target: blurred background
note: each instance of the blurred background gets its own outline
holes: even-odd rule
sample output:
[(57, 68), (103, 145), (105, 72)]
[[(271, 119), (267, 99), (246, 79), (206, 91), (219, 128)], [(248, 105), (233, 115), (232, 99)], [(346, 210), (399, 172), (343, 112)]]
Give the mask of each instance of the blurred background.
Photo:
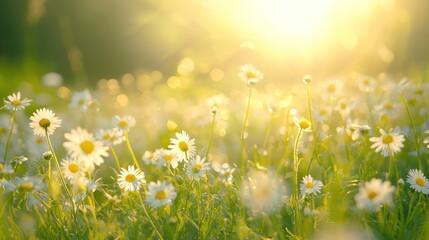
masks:
[(60, 80), (67, 86), (79, 89), (96, 85), (100, 79), (120, 79), (128, 73), (137, 78), (142, 73), (156, 74), (158, 81), (167, 81), (171, 76), (192, 74), (194, 79), (208, 85), (214, 81), (239, 82), (237, 74), (241, 65), (247, 63), (252, 64), (263, 72), (267, 81), (285, 83), (300, 80), (306, 74), (311, 74), (316, 79), (323, 79), (354, 72), (374, 76), (384, 73), (398, 79), (406, 76), (422, 81), (427, 79), (429, 56), (429, 15), (429, 1), (423, 0), (406, 1), (392, 0), (269, 0), (194, 0), (172, 1), (126, 0), (16, 0), (0, 2), (0, 92), (5, 96), (19, 87), (23, 81), (36, 86)]

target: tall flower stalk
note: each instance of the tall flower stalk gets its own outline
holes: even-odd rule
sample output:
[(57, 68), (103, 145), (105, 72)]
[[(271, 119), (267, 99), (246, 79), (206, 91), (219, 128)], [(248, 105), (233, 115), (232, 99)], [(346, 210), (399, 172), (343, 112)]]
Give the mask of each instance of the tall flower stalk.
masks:
[(258, 70), (251, 65), (247, 64), (241, 67), (241, 72), (240, 70), (239, 77), (244, 81), (245, 81), (249, 89), (249, 91), (247, 101), (246, 111), (243, 123), (243, 125), (241, 133), (241, 141), (240, 162), (240, 166), (242, 175), (244, 175), (244, 171), (245, 169), (244, 165), (245, 145), (245, 132), (250, 110), (250, 104), (252, 92), (252, 90), (255, 84), (263, 79), (263, 74)]

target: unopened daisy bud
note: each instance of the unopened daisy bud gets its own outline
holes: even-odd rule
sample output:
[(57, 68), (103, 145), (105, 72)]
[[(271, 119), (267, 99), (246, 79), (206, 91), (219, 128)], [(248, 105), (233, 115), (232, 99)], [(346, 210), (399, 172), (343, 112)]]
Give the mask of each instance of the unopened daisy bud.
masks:
[(218, 111), (217, 107), (215, 106), (213, 106), (210, 112), (211, 114), (216, 115), (216, 114)]
[(310, 84), (312, 80), (312, 79), (311, 75), (308, 75), (308, 74), (304, 76), (303, 81), (305, 84)]
[(397, 182), (398, 186), (403, 186), (405, 183), (403, 179), (401, 177)]
[(52, 152), (51, 151), (47, 151), (43, 153), (42, 156), (44, 160), (48, 161), (52, 159)]

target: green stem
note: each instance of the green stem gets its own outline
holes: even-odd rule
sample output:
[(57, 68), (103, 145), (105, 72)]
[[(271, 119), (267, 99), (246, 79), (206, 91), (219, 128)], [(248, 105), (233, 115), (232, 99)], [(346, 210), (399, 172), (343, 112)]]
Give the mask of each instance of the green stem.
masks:
[(416, 147), (417, 155), (418, 159), (419, 169), (423, 169), (421, 160), (420, 149), (419, 141), (418, 139), (417, 132), (414, 120), (411, 114), (409, 106), (407, 101), (401, 92), (401, 94), (400, 95), (404, 104), (406, 108), (408, 117), (410, 121), (413, 131), (415, 147)]
[(127, 131), (124, 131), (124, 134), (127, 146), (129, 151), (131, 155), (135, 165), (140, 169), (140, 167), (138, 163), (133, 150), (130, 143), (128, 133)]
[(116, 163), (118, 170), (119, 173), (121, 170), (121, 169), (117, 155), (113, 147), (111, 145), (110, 147), (110, 151), (111, 151)]
[(76, 214), (76, 208), (73, 197), (68, 188), (65, 181), (63, 174), (56, 155), (51, 142), (48, 132), (47, 128), (45, 128), (45, 133), (46, 137), (50, 150), (52, 154), (57, 168), (60, 176), (61, 182), (62, 183), (71, 202), (72, 206), (73, 216), (76, 226), (77, 227), (78, 226)]
[(214, 130), (215, 120), (216, 114), (213, 114), (211, 126), (210, 132), (209, 143), (207, 149), (206, 155), (206, 159), (208, 159), (209, 152), (211, 147), (213, 135)]
[(163, 238), (161, 234), (154, 223), (147, 210), (144, 203), (142, 198), (140, 194), (141, 193), (137, 193), (138, 196), (142, 206), (142, 208), (144, 212), (144, 213), (148, 219), (150, 223), (155, 230), (160, 239), (163, 240)]
[(307, 98), (307, 105), (310, 123), (311, 123), (312, 133), (314, 145), (314, 149), (312, 158), (311, 159), (309, 164), (309, 168), (310, 168), (313, 158), (314, 157), (315, 157), (320, 167), (321, 165), (322, 167), (319, 157), (319, 153), (317, 144), (317, 140), (316, 129), (313, 119), (312, 111), (311, 106), (311, 98), (310, 83), (308, 83), (306, 88)]
[(250, 103), (251, 99), (252, 87), (249, 87), (249, 91), (247, 104), (245, 117), (243, 123), (241, 135), (241, 144), (240, 161), (240, 165), (242, 177), (244, 174), (244, 165), (245, 143), (245, 131), (248, 118), (250, 110)]
[(294, 195), (295, 207), (295, 224), (296, 228), (295, 229), (295, 233), (297, 234), (301, 232), (301, 216), (299, 204), (299, 183), (298, 176), (299, 166), (300, 162), (298, 154), (299, 152), (299, 142), (303, 131), (304, 130), (300, 128), (296, 137), (294, 147), (294, 184), (295, 190)]
[[(265, 163), (266, 167), (269, 167), (269, 158), (265, 158), (263, 153), (267, 147), (269, 137), (271, 132), (272, 126), (274, 123), (274, 112), (272, 112), (271, 115), (269, 123), (267, 127), (266, 133), (265, 135), (263, 144), (262, 149), (262, 156), (261, 158), (266, 160)], [(269, 156), (269, 154), (266, 155)], [(268, 153), (268, 148), (267, 151)]]
[(10, 142), (11, 137), (14, 127), (14, 119), (16, 111), (17, 110), (13, 110), (12, 112), (11, 119), (11, 128), (9, 132), (6, 144), (4, 156), (4, 162), (6, 162), (6, 159), (7, 155)]

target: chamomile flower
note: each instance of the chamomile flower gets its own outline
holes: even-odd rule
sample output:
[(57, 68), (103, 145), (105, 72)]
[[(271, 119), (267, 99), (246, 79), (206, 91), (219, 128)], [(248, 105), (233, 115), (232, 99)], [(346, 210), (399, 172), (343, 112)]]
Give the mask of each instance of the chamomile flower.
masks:
[(9, 163), (1, 163), (0, 161), (0, 175), (3, 174), (12, 174), (14, 173), (14, 169), (12, 165)]
[(286, 195), (286, 189), (284, 183), (279, 179), (275, 177), (275, 174), (269, 174), (261, 172), (256, 171), (251, 173), (250, 172), (248, 179), (243, 179), (241, 186), (241, 197), (245, 205), (249, 208), (255, 213), (262, 212), (268, 213), (273, 211), (279, 208), (282, 204), (285, 199)]
[(232, 167), (227, 163), (223, 163), (221, 166), (219, 163), (216, 162), (212, 164), (212, 168), (217, 172), (219, 173), (221, 177), (221, 181), (226, 184), (231, 184), (233, 179), (233, 174), (236, 169)]
[(180, 162), (183, 161), (187, 162), (189, 158), (190, 159), (193, 158), (196, 154), (195, 139), (191, 139), (189, 135), (184, 131), (180, 132), (182, 133), (176, 133), (176, 138), (170, 138), (170, 144), (168, 147), (178, 158)]
[(263, 73), (258, 70), (251, 65), (249, 64), (245, 64), (247, 65), (243, 65), (240, 70), (239, 76), (242, 80), (246, 82), (248, 86), (252, 86), (263, 79)]
[(125, 141), (125, 138), (123, 134), (123, 131), (116, 128), (111, 128), (113, 129), (99, 129), (96, 133), (95, 135), (96, 139), (102, 141), (105, 146), (112, 146), (120, 144), (124, 141)]
[(157, 149), (154, 154), (156, 156), (153, 158), (157, 159), (157, 165), (162, 166), (170, 166), (174, 169), (178, 167), (178, 163), (179, 163), (177, 156), (170, 150), (164, 149)]
[(153, 151), (146, 150), (143, 154), (142, 159), (147, 165), (156, 164), (157, 160), (155, 159), (155, 155)]
[(390, 129), (388, 134), (382, 129), (380, 129), (381, 136), (379, 137), (372, 137), (371, 136), (370, 141), (374, 143), (371, 146), (371, 148), (375, 148), (375, 153), (381, 152), (382, 155), (386, 157), (388, 156), (392, 156), (401, 151), (402, 147), (404, 146), (403, 143), (405, 140), (404, 135), (399, 134), (399, 128), (397, 127), (394, 129)]
[(420, 171), (422, 170), (412, 169), (408, 172), (407, 182), (412, 186), (410, 187), (417, 191), (425, 194), (429, 194), (429, 182), (422, 172)]
[(311, 175), (308, 175), (303, 178), (303, 179), (300, 186), (301, 194), (301, 195), (314, 193), (312, 194), (317, 195), (321, 190), (323, 186), (323, 184), (321, 181), (313, 179)]
[(303, 118), (299, 118), (295, 116), (294, 117), (294, 121), (296, 126), (306, 132), (311, 132), (312, 126), (311, 127), (311, 122), (308, 120)]
[(119, 172), (117, 181), (121, 189), (125, 191), (132, 191), (139, 190), (142, 184), (146, 183), (145, 179), (144, 178), (145, 176), (143, 172), (136, 168), (132, 165), (128, 166), (128, 169), (122, 168), (120, 174)]
[(88, 110), (89, 105), (92, 100), (92, 97), (88, 89), (86, 89), (80, 92), (75, 92), (72, 97), (71, 102), (69, 106), (73, 108), (78, 108), (83, 112), (87, 112)]
[(157, 208), (164, 205), (171, 205), (173, 202), (177, 195), (172, 184), (168, 184), (167, 182), (163, 181), (162, 182), (158, 181), (156, 182), (158, 183), (152, 182), (150, 182), (148, 186), (148, 196), (146, 200), (147, 203), (154, 208)]
[(350, 130), (350, 134), (353, 141), (355, 141), (359, 139), (364, 137), (364, 135), (368, 134), (371, 129), (368, 125), (361, 125), (354, 123), (349, 122), (346, 127)]
[(134, 118), (130, 115), (121, 116), (115, 115), (112, 119), (114, 127), (115, 127), (121, 130), (126, 131), (128, 132), (130, 128), (135, 126), (136, 122), (135, 118)]
[(85, 174), (84, 170), (85, 166), (83, 162), (78, 160), (79, 159), (74, 158), (66, 157), (68, 158), (63, 159), (61, 163), (63, 173), (65, 178), (72, 180), (79, 177), (83, 177)]
[(34, 135), (45, 137), (47, 131), (48, 135), (52, 135), (55, 129), (61, 126), (61, 124), (62, 120), (56, 116), (51, 110), (44, 108), (37, 110), (36, 111), (30, 118), (31, 122), (30, 122), (29, 126), (33, 129)]
[(29, 106), (32, 100), (25, 98), (26, 99), (21, 99), (21, 95), (20, 92), (19, 92), (11, 94), (11, 95), (7, 96), (8, 100), (5, 99), (3, 100), (5, 105), (2, 108), (15, 111), (25, 109), (25, 107)]
[(355, 197), (356, 202), (359, 209), (375, 210), (384, 204), (390, 203), (392, 199), (392, 195), (395, 189), (395, 187), (391, 185), (389, 181), (382, 182), (382, 179), (372, 179), (371, 181), (365, 182), (363, 186), (361, 186), (359, 192)]
[(196, 157), (190, 160), (187, 166), (187, 172), (188, 176), (193, 178), (194, 180), (198, 180), (200, 176), (201, 177), (205, 176), (206, 171), (210, 168), (209, 166), (210, 164), (205, 162), (206, 159), (203, 157), (201, 158), (198, 154)]
[(70, 133), (65, 133), (65, 137), (68, 141), (63, 143), (64, 147), (70, 155), (72, 157), (84, 162), (86, 168), (90, 171), (94, 169), (94, 165), (99, 165), (104, 162), (103, 157), (108, 157), (108, 147), (104, 146), (101, 141), (96, 141), (93, 135), (86, 130), (79, 127), (75, 129), (72, 129)]
[(357, 79), (358, 86), (360, 90), (360, 91), (365, 92), (370, 92), (375, 90), (377, 84), (377, 80), (371, 77), (367, 76), (359, 76)]

